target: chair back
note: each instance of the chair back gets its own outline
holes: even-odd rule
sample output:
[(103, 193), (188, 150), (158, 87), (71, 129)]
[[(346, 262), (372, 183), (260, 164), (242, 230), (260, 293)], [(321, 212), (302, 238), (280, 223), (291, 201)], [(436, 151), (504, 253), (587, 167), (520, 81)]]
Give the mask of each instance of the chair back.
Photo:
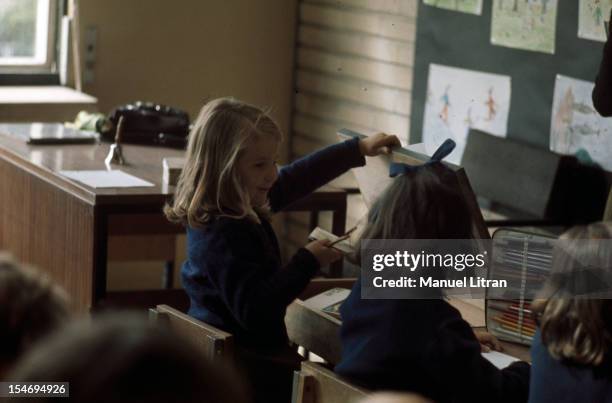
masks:
[(202, 350), (209, 360), (213, 361), (218, 360), (232, 361), (234, 358), (234, 341), (232, 335), (213, 326), (200, 321), (167, 305), (158, 305), (157, 307), (149, 310), (149, 316), (151, 320), (168, 327), (175, 332), (192, 341), (192, 343)]
[(304, 361), (301, 365), (301, 370), (294, 373), (292, 403), (351, 403), (356, 402), (366, 396), (367, 392), (366, 390), (353, 385), (342, 379), (332, 371), (318, 364)]

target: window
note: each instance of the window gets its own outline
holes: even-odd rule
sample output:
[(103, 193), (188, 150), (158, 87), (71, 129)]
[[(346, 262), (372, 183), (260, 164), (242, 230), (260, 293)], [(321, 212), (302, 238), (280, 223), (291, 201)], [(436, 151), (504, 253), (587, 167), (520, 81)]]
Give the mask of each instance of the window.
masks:
[(7, 77), (15, 84), (34, 84), (30, 83), (19, 82), (19, 76), (57, 76), (57, 36), (59, 11), (57, 5), (57, 0), (0, 0), (0, 74), (4, 79), (2, 83), (6, 84)]

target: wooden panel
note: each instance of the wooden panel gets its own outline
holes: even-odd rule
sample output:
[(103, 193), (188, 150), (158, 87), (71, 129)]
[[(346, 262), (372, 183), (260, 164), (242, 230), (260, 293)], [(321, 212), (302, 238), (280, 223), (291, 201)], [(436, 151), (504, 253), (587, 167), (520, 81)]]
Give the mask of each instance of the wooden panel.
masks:
[(302, 156), (307, 155), (321, 148), (334, 143), (329, 139), (322, 139), (312, 138), (308, 136), (296, 136), (293, 141), (292, 148), (293, 152), (295, 156)]
[(298, 394), (295, 401), (305, 403), (349, 403), (356, 402), (365, 397), (367, 393), (366, 390), (358, 387), (341, 378), (332, 371), (318, 364), (310, 362), (303, 362), (299, 373), (298, 388)]
[(300, 47), (297, 54), (297, 62), (299, 67), (306, 67), (316, 71), (332, 74), (341, 77), (346, 77), (363, 80), (386, 86), (394, 87), (406, 90), (410, 90), (412, 85), (412, 69), (408, 67), (351, 56), (346, 56), (331, 54), (326, 52)]
[(302, 301), (296, 299), (287, 309), (285, 321), (289, 338), (291, 341), (303, 347), (321, 357), (328, 362), (334, 365), (340, 362), (342, 349), (339, 332), (341, 324), (340, 320), (333, 317), (320, 311), (315, 311), (309, 308), (305, 307)]
[(376, 12), (382, 12), (409, 17), (416, 17), (419, 0), (304, 0), (308, 3), (331, 5), (335, 6), (355, 8)]
[(366, 106), (407, 117), (407, 114), (410, 109), (410, 92), (393, 88), (386, 87), (375, 85), (359, 80), (349, 80), (321, 74), (300, 70), (297, 75), (296, 85), (299, 92), (310, 92), (327, 96), (337, 99), (351, 101)]
[(414, 44), (409, 42), (388, 39), (370, 35), (351, 32), (340, 32), (323, 28), (305, 25), (301, 27), (298, 32), (298, 43), (304, 46), (312, 47), (335, 53), (342, 53), (370, 58), (376, 60), (408, 66), (412, 66), (414, 61)]
[(334, 8), (306, 3), (302, 3), (300, 7), (300, 21), (332, 28), (343, 30), (349, 30), (371, 34), (383, 37), (390, 38), (412, 42), (415, 40), (415, 19), (411, 18), (386, 14), (370, 13), (365, 12)]
[(175, 261), (176, 252), (176, 235), (151, 235), (147, 236), (133, 235), (127, 235), (125, 236), (110, 236), (108, 242), (108, 260), (122, 261), (147, 260)]
[(76, 311), (85, 312), (92, 306), (93, 300), (94, 232), (94, 207), (60, 189), (40, 178), (32, 175), (12, 163), (0, 158), (0, 249), (8, 251), (21, 261), (36, 266), (50, 275), (53, 280), (66, 289), (70, 296), (73, 307)]
[(327, 117), (335, 118), (350, 122), (354, 122), (358, 124), (391, 134), (396, 134), (401, 140), (406, 141), (409, 128), (407, 119), (401, 116), (379, 111), (373, 111), (367, 108), (355, 105), (345, 104), (322, 98), (302, 94), (298, 94), (295, 99), (297, 110), (305, 113)]
[(217, 359), (224, 360), (232, 360), (234, 352), (233, 349), (233, 336), (230, 334), (210, 325), (193, 318), (167, 305), (158, 305), (151, 313), (154, 319), (165, 321), (167, 326), (175, 332), (190, 340), (195, 345), (201, 349), (209, 360), (213, 361)]
[(335, 134), (340, 129), (346, 127), (350, 127), (354, 130), (366, 134), (373, 134), (377, 133), (374, 129), (365, 127), (358, 125), (353, 122), (343, 122), (330, 119), (329, 120), (314, 116), (308, 116), (298, 111), (295, 113), (293, 123), (293, 131), (301, 135), (298, 137), (303, 137), (305, 136), (311, 139), (319, 139), (326, 143), (329, 141), (335, 141), (336, 137)]
[(3, 104), (0, 108), (0, 121), (5, 122), (29, 122), (36, 121), (41, 122), (64, 121), (74, 121), (74, 120), (79, 111), (86, 110), (92, 112), (96, 112), (96, 107), (89, 104), (9, 104), (11, 105)]
[(185, 232), (184, 228), (180, 225), (169, 222), (162, 213), (162, 205), (160, 205), (157, 212), (152, 214), (113, 214), (108, 217), (108, 229), (109, 235), (117, 235), (136, 234), (140, 233), (145, 234), (149, 234), (153, 232), (157, 234), (175, 234)]
[[(299, 10), (300, 18), (296, 43), (296, 78), (292, 126), (291, 153), (292, 157), (305, 155), (337, 140), (332, 133), (344, 127), (367, 134), (382, 132), (397, 135), (404, 144), (408, 144), (412, 85), (418, 0), (301, 0)], [(304, 245), (296, 239), (303, 236), (303, 232), (290, 223), (287, 227), (289, 231), (289, 250)], [(357, 187), (353, 173), (347, 173), (333, 181), (334, 186)], [(354, 211), (347, 221), (352, 225), (365, 210), (364, 204), (356, 207), (349, 205), (349, 210)]]

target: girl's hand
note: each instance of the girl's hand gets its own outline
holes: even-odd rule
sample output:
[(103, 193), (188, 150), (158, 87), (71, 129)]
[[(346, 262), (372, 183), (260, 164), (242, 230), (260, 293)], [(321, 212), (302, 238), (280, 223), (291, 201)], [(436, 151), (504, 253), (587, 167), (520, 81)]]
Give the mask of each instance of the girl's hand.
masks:
[(393, 135), (388, 135), (383, 133), (379, 133), (360, 140), (359, 143), (359, 147), (362, 155), (367, 156), (375, 156), (381, 154), (387, 154), (391, 153), (391, 147), (402, 146), (397, 136)]
[(335, 261), (339, 259), (343, 256), (342, 252), (332, 247), (332, 248), (325, 246), (332, 242), (328, 240), (316, 240), (307, 244), (305, 248), (313, 254), (319, 263), (321, 268), (322, 267), (326, 266)]
[(481, 352), (490, 352), (492, 349), (496, 351), (502, 351), (503, 349), (498, 339), (493, 335), (485, 331), (473, 331), (476, 337), (481, 345)]

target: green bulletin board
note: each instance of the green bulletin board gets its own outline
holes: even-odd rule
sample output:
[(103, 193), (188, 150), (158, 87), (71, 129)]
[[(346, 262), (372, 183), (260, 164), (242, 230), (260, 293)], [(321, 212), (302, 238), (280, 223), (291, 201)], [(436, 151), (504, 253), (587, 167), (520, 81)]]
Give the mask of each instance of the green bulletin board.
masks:
[[(511, 98), (506, 137), (526, 142), (548, 149), (549, 145), (551, 116), (556, 74), (593, 82), (598, 70), (604, 43), (578, 38), (578, 0), (558, 0), (556, 32), (555, 53), (551, 54), (492, 45), (490, 40), (493, 0), (483, 0), (482, 16), (428, 6), (419, 0), (411, 117), (411, 143), (421, 142), (429, 66), (432, 63), (465, 69), (511, 76)], [(535, 0), (515, 0), (522, 3)]]

